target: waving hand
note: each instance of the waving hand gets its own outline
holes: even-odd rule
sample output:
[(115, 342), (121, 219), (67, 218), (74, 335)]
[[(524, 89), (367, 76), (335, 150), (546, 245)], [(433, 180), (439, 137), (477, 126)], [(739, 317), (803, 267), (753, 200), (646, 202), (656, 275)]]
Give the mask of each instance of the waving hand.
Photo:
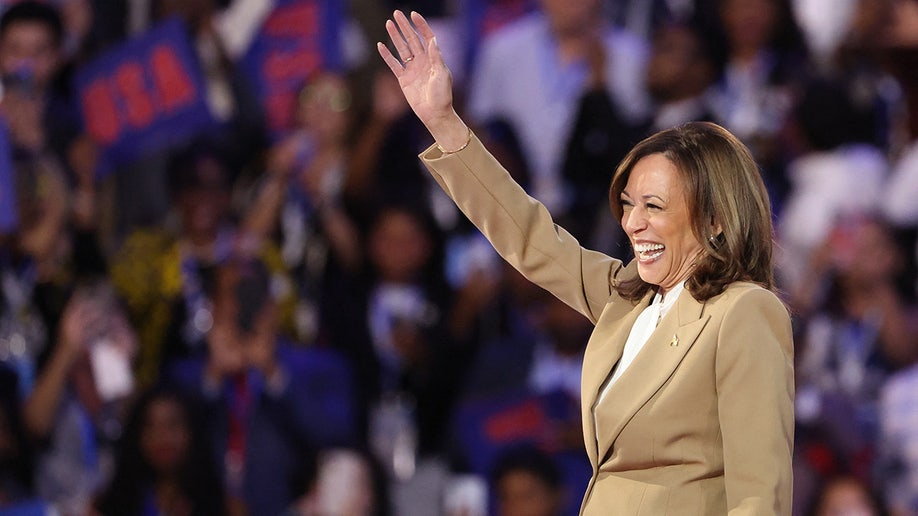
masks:
[(398, 57), (382, 43), (377, 44), (378, 51), (397, 79), (404, 95), (412, 109), (443, 149), (448, 151), (460, 148), (468, 141), (469, 129), (454, 110), (451, 73), (444, 62), (432, 30), (420, 13), (412, 12), (410, 21), (401, 11), (394, 11), (393, 20), (387, 20), (386, 28)]

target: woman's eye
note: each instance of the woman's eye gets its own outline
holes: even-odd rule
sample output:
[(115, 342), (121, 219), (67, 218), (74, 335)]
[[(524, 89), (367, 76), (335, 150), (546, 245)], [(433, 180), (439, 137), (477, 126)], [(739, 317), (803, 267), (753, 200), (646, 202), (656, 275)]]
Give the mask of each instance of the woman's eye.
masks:
[(620, 206), (624, 209), (629, 209), (633, 207), (633, 204), (629, 201), (625, 199), (620, 199)]
[(661, 209), (663, 208), (656, 204), (650, 203), (649, 202), (646, 206), (648, 210), (657, 211), (663, 210)]

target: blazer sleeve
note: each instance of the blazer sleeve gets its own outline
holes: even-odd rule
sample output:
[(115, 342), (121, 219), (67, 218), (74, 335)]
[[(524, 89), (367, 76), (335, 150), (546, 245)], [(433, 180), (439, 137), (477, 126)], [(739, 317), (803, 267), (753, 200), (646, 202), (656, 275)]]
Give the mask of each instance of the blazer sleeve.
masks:
[(456, 153), (444, 154), (434, 145), (419, 155), (434, 178), (462, 211), (489, 240), (499, 254), (527, 278), (550, 292), (595, 323), (613, 293), (611, 283), (623, 269), (622, 262), (600, 253), (582, 248), (574, 237), (554, 223), (547, 209), (540, 202), (527, 195), (473, 134), (470, 143), (466, 148)]
[(783, 304), (772, 292), (759, 288), (743, 291), (725, 314), (718, 338), (716, 361), (716, 382), (718, 407), (723, 444), (726, 497), (730, 515), (790, 515), (792, 496), (792, 457), (794, 424), (793, 403), (794, 398), (793, 345), (789, 314)]

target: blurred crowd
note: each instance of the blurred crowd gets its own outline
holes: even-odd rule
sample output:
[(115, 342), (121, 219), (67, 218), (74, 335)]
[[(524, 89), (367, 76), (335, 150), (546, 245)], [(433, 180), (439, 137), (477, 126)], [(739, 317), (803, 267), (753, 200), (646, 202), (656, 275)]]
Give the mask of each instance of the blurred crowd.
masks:
[[(451, 70), (461, 113), (500, 161), (583, 245), (628, 260), (631, 252), (608, 207), (607, 188), (616, 165), (633, 143), (658, 130), (698, 119), (719, 122), (740, 137), (754, 152), (770, 194), (775, 221), (780, 292), (793, 315), (796, 349), (795, 515), (918, 515), (918, 1), (906, 0), (349, 0), (341, 9), (339, 64), (313, 73), (299, 86), (285, 131), (272, 130), (241, 61), (261, 25), (280, 4), (341, 5), (340, 0), (4, 0), (0, 22), (0, 170), (0, 203), (16, 202), (12, 222), (0, 224), (0, 514), (124, 515), (575, 515), (590, 473), (580, 433), (580, 367), (590, 323), (506, 266), (424, 171), (416, 155), (434, 142), (411, 113), (394, 79), (374, 52), (392, 8), (415, 9), (430, 19)], [(181, 19), (202, 70), (214, 127), (185, 141), (110, 167), (99, 165), (105, 146), (90, 135), (73, 78), (95, 59), (167, 19)]]

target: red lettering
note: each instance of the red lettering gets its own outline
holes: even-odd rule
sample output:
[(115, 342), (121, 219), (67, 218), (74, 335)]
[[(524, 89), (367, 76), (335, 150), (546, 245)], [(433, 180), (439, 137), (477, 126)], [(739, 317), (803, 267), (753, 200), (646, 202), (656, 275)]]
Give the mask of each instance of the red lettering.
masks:
[(94, 80), (83, 92), (82, 97), (83, 110), (89, 134), (99, 142), (103, 144), (109, 144), (115, 141), (119, 137), (121, 129), (117, 107), (115, 100), (104, 78)]
[(154, 84), (163, 108), (168, 114), (194, 103), (197, 92), (188, 72), (183, 67), (173, 49), (166, 45), (160, 44), (155, 47), (151, 54), (150, 61), (153, 76)]
[(275, 10), (269, 17), (264, 26), (265, 32), (272, 36), (299, 36), (317, 34), (319, 30), (320, 9), (316, 2), (311, 1)]
[(144, 75), (144, 69), (137, 62), (127, 62), (118, 67), (113, 79), (119, 93), (124, 103), (123, 107), (128, 123), (135, 128), (141, 128), (150, 125), (155, 115), (155, 110), (148, 91)]
[(293, 126), (296, 97), (294, 92), (276, 92), (267, 96), (265, 103), (266, 119), (268, 128), (274, 131), (282, 131), (288, 129)]
[(290, 51), (276, 51), (267, 56), (263, 65), (263, 75), (269, 83), (290, 82), (302, 83), (307, 78), (319, 70), (324, 62), (322, 56), (318, 51), (308, 48), (300, 48)]
[(529, 401), (519, 406), (513, 407), (488, 419), (485, 424), (485, 435), (493, 442), (505, 442), (516, 439), (537, 436), (545, 423), (545, 415), (537, 402)]

